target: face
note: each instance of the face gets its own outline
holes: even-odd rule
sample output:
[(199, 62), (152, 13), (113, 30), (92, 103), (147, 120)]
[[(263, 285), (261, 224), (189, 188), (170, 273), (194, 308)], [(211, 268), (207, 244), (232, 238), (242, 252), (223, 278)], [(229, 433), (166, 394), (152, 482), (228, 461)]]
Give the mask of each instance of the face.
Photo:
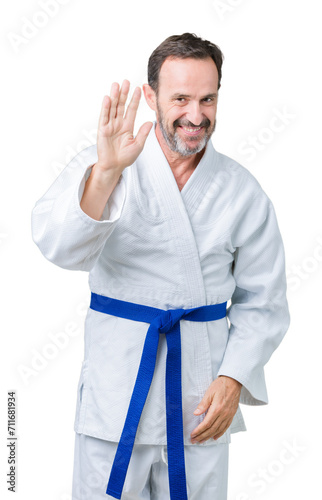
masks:
[(188, 156), (198, 153), (204, 148), (215, 129), (216, 119), (218, 84), (218, 72), (214, 62), (211, 58), (201, 60), (189, 58), (185, 59), (169, 59), (165, 60), (161, 68), (159, 78), (159, 91), (155, 99), (155, 110), (157, 114), (157, 122), (165, 142), (170, 150), (181, 156)]

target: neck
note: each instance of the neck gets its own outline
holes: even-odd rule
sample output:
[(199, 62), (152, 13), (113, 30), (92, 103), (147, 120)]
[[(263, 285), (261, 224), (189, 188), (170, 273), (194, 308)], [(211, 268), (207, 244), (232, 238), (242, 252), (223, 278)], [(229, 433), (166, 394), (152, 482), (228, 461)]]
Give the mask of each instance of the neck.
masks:
[(164, 154), (171, 168), (174, 175), (177, 180), (181, 180), (181, 184), (187, 175), (191, 175), (192, 172), (196, 167), (200, 161), (205, 151), (205, 148), (198, 153), (194, 154), (190, 156), (183, 156), (171, 150), (167, 144), (160, 129), (158, 122), (157, 122), (155, 130), (156, 136)]

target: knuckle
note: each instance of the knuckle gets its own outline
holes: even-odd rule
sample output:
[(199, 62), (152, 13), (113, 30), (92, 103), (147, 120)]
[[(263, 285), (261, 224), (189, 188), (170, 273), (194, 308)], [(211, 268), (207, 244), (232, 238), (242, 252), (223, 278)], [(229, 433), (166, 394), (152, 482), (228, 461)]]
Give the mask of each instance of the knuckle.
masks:
[(205, 421), (205, 424), (203, 428), (204, 431), (205, 429), (205, 431), (210, 429), (212, 427), (212, 423), (211, 421), (207, 421), (206, 423)]
[(217, 414), (221, 414), (225, 412), (227, 409), (227, 407), (223, 404), (219, 404), (216, 408), (216, 410)]

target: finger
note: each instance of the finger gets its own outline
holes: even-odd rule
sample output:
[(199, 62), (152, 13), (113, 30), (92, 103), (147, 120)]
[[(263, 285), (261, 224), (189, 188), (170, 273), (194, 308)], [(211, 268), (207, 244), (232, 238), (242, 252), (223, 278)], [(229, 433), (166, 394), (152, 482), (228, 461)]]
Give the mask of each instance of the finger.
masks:
[(116, 117), (123, 117), (125, 105), (128, 95), (130, 86), (130, 82), (128, 80), (124, 80), (121, 87), (118, 104), (116, 111)]
[[(223, 435), (227, 430), (231, 424), (232, 422), (232, 418), (225, 418), (220, 422), (211, 427), (210, 432), (209, 432), (205, 434), (207, 440), (208, 439), (210, 438), (217, 439)], [(205, 440), (204, 438), (199, 441), (202, 442)]]
[(220, 417), (220, 414), (216, 415), (215, 411), (213, 410), (214, 411), (209, 410), (202, 422), (192, 431), (191, 436), (193, 437), (197, 437), (211, 427), (216, 420)]
[(218, 429), (215, 427), (213, 427), (208, 429), (204, 432), (199, 435), (195, 438), (192, 438), (192, 442), (194, 443), (196, 442), (200, 443), (205, 441), (207, 440), (215, 434), (218, 433)]
[(134, 123), (141, 96), (141, 91), (140, 87), (136, 87), (134, 91), (130, 102), (126, 111), (125, 118), (130, 128), (133, 130), (134, 126)]
[(138, 145), (140, 146), (141, 150), (143, 149), (145, 142), (149, 133), (153, 126), (153, 123), (151, 122), (145, 122), (140, 128), (137, 134), (135, 139)]
[[(232, 420), (234, 413), (225, 411), (215, 404), (215, 397), (203, 421), (192, 431), (191, 436), (192, 440), (195, 439), (199, 442), (214, 435), (218, 434), (220, 427), (223, 422), (228, 422), (228, 427)], [(211, 429), (211, 434), (209, 433), (209, 429)]]
[(201, 414), (206, 412), (211, 404), (211, 396), (207, 397), (205, 396), (203, 400), (201, 401), (200, 402), (197, 407), (193, 413), (195, 415), (201, 415)]
[(219, 439), (220, 437), (224, 435), (227, 429), (226, 428), (222, 430), (219, 433), (212, 437), (215, 440)]
[(216, 440), (220, 438), (226, 432), (229, 427), (231, 423), (232, 422), (229, 422), (225, 421), (216, 432), (215, 435), (212, 436), (213, 439)]
[(191, 438), (193, 439), (197, 438), (199, 440), (200, 436), (206, 432), (212, 427), (216, 424), (220, 416), (220, 415), (215, 416), (215, 415), (210, 416), (207, 419), (208, 415), (207, 413), (207, 415), (201, 423), (193, 430), (191, 434)]
[(118, 102), (119, 96), (119, 84), (116, 82), (114, 82), (111, 87), (110, 97), (111, 99), (111, 103), (110, 114), (109, 116), (110, 120), (114, 119), (116, 115), (116, 110)]
[(102, 103), (100, 116), (99, 119), (99, 127), (106, 125), (108, 123), (109, 119), (110, 103), (111, 105), (110, 97), (106, 95), (107, 96), (104, 96)]
[(213, 391), (213, 387), (214, 383), (212, 383), (210, 387), (207, 390), (203, 398), (198, 405), (198, 406), (194, 412), (195, 415), (201, 415), (201, 414), (206, 412), (211, 404), (214, 398), (215, 394)]
[(224, 420), (220, 422), (217, 421), (206, 431), (199, 435), (197, 439), (199, 443), (201, 443), (213, 437), (214, 435), (223, 434), (228, 427), (229, 425), (230, 424), (226, 421), (228, 420)]

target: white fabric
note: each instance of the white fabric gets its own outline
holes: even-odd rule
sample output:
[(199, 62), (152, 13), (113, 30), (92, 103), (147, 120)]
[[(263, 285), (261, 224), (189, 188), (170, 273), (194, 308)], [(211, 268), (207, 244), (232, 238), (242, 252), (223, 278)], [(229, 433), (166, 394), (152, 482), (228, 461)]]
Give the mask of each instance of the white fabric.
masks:
[[(263, 367), (281, 341), (288, 327), (289, 317), (287, 305), (283, 247), (272, 203), (252, 175), (235, 161), (217, 152), (210, 140), (202, 158), (180, 193), (172, 172), (152, 128), (143, 151), (135, 163), (125, 169), (107, 204), (101, 221), (94, 221), (82, 211), (79, 204), (90, 168), (97, 160), (96, 146), (91, 146), (77, 155), (63, 171), (53, 185), (34, 207), (32, 220), (33, 238), (46, 258), (63, 268), (89, 271), (89, 285), (93, 292), (114, 298), (160, 308), (190, 308), (223, 302), (232, 298), (228, 319), (208, 322), (181, 321), (184, 444), (189, 445), (191, 432), (205, 417), (192, 415), (211, 382), (220, 374), (235, 378), (242, 383), (241, 403), (259, 405), (268, 403)], [(85, 324), (85, 351), (78, 386), (74, 431), (110, 441), (119, 441), (135, 381), (148, 324), (99, 313), (89, 308)], [(134, 442), (140, 444), (166, 445), (165, 381), (166, 338), (161, 334), (155, 372)], [(210, 438), (200, 446), (215, 445), (229, 441), (230, 433), (246, 430), (240, 407), (229, 429), (217, 442)]]
[[(106, 488), (117, 446), (117, 443), (102, 440), (85, 435), (76, 433), (75, 438), (74, 463), (72, 491), (72, 500), (116, 500), (111, 496), (106, 494)], [(203, 447), (198, 445), (184, 446), (187, 492), (189, 500), (227, 500), (229, 443), (211, 447)], [(122, 500), (166, 500), (170, 499), (167, 459), (167, 447), (160, 445), (146, 445), (134, 444), (133, 450), (122, 493)]]

